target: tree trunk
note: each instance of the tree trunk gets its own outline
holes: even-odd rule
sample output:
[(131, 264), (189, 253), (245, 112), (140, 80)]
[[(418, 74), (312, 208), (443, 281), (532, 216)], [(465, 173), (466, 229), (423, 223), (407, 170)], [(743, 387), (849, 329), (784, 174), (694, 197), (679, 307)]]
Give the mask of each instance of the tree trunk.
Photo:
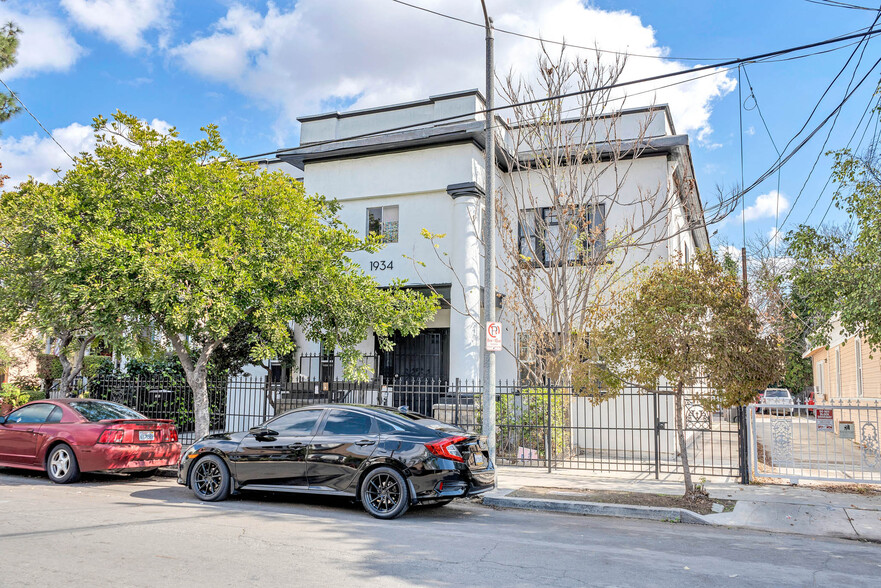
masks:
[(200, 374), (195, 372), (186, 374), (187, 380), (194, 395), (195, 438), (198, 439), (210, 433), (210, 406), (207, 385), (207, 369), (203, 369)]
[(171, 342), (176, 354), (181, 362), (188, 384), (193, 392), (194, 404), (195, 438), (198, 439), (210, 433), (210, 406), (207, 385), (207, 365), (213, 351), (221, 344), (223, 340), (218, 340), (207, 344), (203, 347), (195, 364), (186, 347), (181, 340), (178, 334), (165, 332), (166, 336)]
[(95, 339), (97, 335), (90, 335), (83, 340), (80, 347), (74, 355), (72, 362), (66, 353), (74, 338), (72, 335), (68, 334), (60, 338), (57, 356), (62, 367), (62, 375), (59, 390), (60, 397), (66, 397), (70, 396), (74, 381), (79, 376), (82, 371), (84, 363), (84, 358), (89, 346)]
[(677, 385), (675, 396), (675, 416), (678, 442), (685, 483), (685, 495), (688, 499), (693, 496), (695, 490), (691, 475), (685, 435), (685, 429), (683, 417), (683, 383), (680, 381)]

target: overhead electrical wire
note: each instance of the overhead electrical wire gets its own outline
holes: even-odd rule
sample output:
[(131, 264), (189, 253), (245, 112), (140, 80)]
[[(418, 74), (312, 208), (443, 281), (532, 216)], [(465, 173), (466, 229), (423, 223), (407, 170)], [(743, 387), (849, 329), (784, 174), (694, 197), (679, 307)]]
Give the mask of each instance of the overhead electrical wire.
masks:
[[(817, 225), (823, 226), (822, 225), (831, 209), (832, 206), (836, 199), (831, 198), (829, 204), (826, 209), (823, 216)], [(864, 139), (870, 125), (868, 121), (856, 149), (858, 151)], [(873, 136), (877, 139), (878, 128), (878, 124), (879, 120), (877, 116), (875, 119), (875, 129), (873, 132)], [(879, 102), (876, 102), (876, 109), (880, 103), (881, 105), (881, 99), (879, 99)], [(871, 100), (869, 104), (871, 105)]]
[(852, 96), (859, 89), (869, 76), (881, 63), (881, 58), (879, 58), (866, 73), (853, 90), (847, 94), (837, 106), (785, 157), (778, 158), (777, 162), (773, 165), (754, 182), (736, 196), (740, 197), (755, 188), (786, 163), (818, 133), (841, 109)]
[[(560, 45), (572, 48), (583, 49), (622, 56), (631, 57), (685, 61), (722, 61), (732, 59), (731, 57), (684, 57), (642, 54), (600, 49), (595, 47), (577, 45), (564, 41), (546, 39), (541, 37), (504, 29), (493, 26), (493, 31), (505, 34), (551, 44)], [(437, 11), (401, 0), (391, 0), (392, 2), (448, 19), (484, 29), (485, 23), (472, 21)]]
[[(824, 91), (802, 128), (784, 147), (784, 151), (804, 129), (838, 78), (847, 70), (848, 66), (860, 48), (859, 44), (864, 46), (857, 61), (845, 90), (846, 94), (850, 89), (869, 44), (868, 37), (860, 40), (858, 45), (850, 55), (842, 67)], [(781, 223), (777, 223), (776, 229), (778, 233), (788, 220), (802, 195), (824, 151), (840, 112), (840, 108), (836, 113), (818, 154), (801, 188)], [(877, 11), (876, 16), (869, 30), (873, 30), (881, 17), (881, 11)], [(769, 243), (777, 236), (773, 235), (768, 242)]]
[(13, 98), (21, 104), (23, 108), (27, 113), (39, 126), (52, 140), (71, 160), (75, 162), (75, 158), (63, 147), (53, 135), (33, 113), (15, 92), (0, 78), (0, 82), (4, 86)]
[(804, 0), (807, 2), (823, 6), (837, 8), (842, 8), (858, 10), (877, 11), (877, 9), (864, 6), (841, 2), (834, 0)]
[(273, 155), (283, 154), (304, 147), (316, 147), (350, 141), (357, 139), (455, 121), (480, 115), (485, 115), (512, 108), (553, 101), (655, 81), (751, 62), (760, 62), (768, 58), (854, 39), (870, 37), (881, 34), (880, 30), (870, 30), (865, 32), (837, 37), (816, 42), (760, 54), (711, 65), (699, 66), (694, 68), (652, 76), (559, 94), (495, 107), (491, 109), (481, 109), (466, 113), (439, 118), (360, 134), (338, 139), (331, 139), (310, 143), (294, 148), (289, 148), (242, 157), (241, 159), (253, 159)]

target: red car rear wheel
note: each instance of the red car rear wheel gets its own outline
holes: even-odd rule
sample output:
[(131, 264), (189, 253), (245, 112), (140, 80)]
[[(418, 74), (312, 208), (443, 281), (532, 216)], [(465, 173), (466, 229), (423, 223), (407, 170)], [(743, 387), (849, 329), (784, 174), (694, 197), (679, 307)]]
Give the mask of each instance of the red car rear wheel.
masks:
[(46, 470), (49, 478), (53, 483), (62, 484), (76, 482), (79, 478), (80, 473), (76, 457), (71, 447), (65, 444), (59, 444), (52, 449), (47, 459), (46, 466)]

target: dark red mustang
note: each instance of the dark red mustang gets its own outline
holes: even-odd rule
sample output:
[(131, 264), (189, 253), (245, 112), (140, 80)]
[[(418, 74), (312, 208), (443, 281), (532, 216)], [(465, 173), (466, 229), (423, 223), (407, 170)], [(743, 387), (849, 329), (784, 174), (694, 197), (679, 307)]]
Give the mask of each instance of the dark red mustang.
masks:
[(172, 421), (151, 419), (123, 405), (105, 401), (74, 398), (68, 399), (33, 401), (0, 418), (0, 466), (41, 470), (45, 470), (52, 481), (58, 483), (69, 483), (77, 480), (81, 472), (111, 471), (131, 473), (137, 475), (151, 475), (160, 467), (178, 464), (181, 450), (176, 429)]

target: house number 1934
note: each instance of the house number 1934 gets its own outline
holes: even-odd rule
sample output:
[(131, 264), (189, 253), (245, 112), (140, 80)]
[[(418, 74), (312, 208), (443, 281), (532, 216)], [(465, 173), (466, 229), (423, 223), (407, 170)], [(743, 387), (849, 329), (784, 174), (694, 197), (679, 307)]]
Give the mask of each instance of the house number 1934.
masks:
[(370, 261), (370, 271), (380, 271), (389, 270), (393, 269), (393, 261), (388, 261), (383, 260), (379, 261)]

